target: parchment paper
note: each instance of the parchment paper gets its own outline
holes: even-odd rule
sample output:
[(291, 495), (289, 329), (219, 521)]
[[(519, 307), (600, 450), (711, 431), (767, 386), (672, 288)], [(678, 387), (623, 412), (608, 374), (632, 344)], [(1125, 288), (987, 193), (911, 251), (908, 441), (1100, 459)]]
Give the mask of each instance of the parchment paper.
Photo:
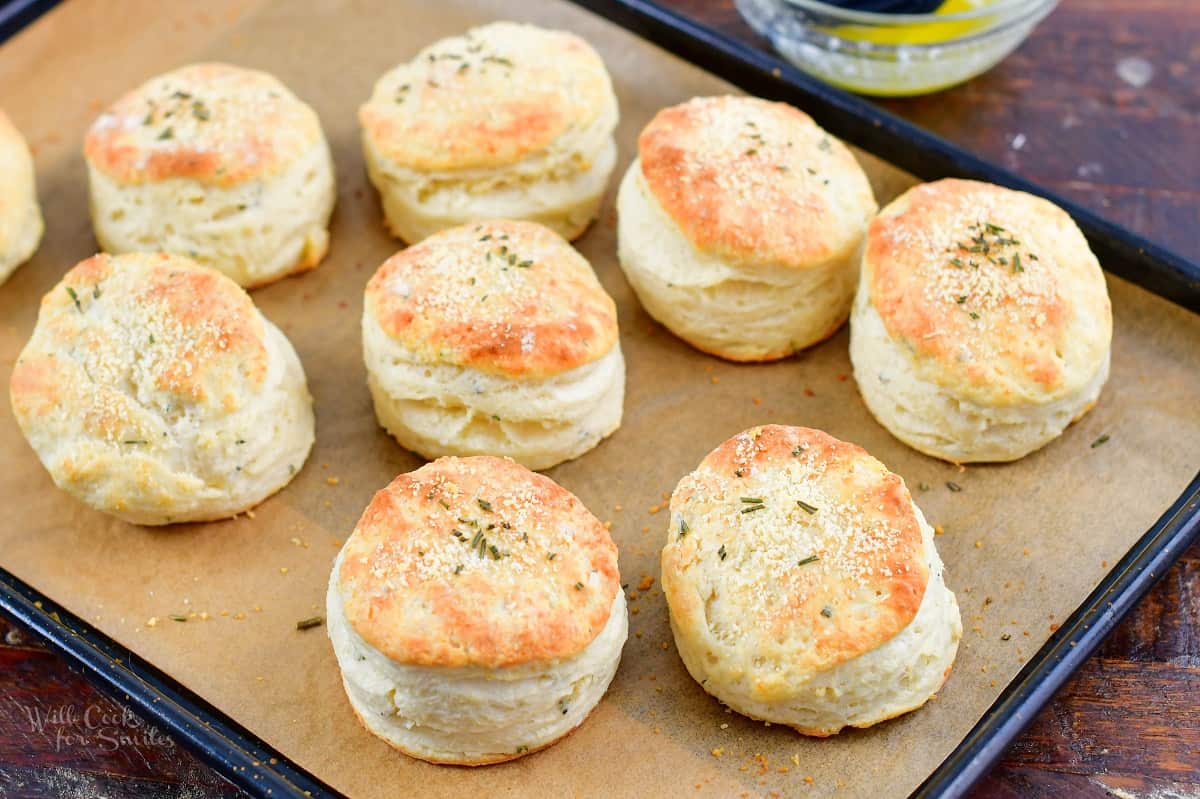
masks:
[[(0, 289), (0, 380), (7, 385), (13, 361), (33, 327), (38, 300), (70, 266), (93, 252), (80, 147), (82, 134), (101, 106), (151, 74), (191, 61), (210, 57), (270, 70), (317, 109), (334, 150), (340, 188), (330, 258), (316, 271), (255, 292), (255, 301), (292, 338), (306, 369), (318, 416), (317, 447), (296, 481), (250, 516), (215, 524), (148, 529), (129, 526), (89, 510), (57, 490), (17, 431), (8, 403), (1, 402), (0, 563), (174, 676), (303, 766), (350, 796), (747, 796), (896, 796), (908, 793), (947, 755), (1024, 663), (1194, 475), (1200, 449), (1200, 319), (1114, 278), (1115, 334), (1112, 377), (1096, 409), (1055, 443), (1016, 464), (958, 469), (908, 450), (868, 417), (850, 375), (846, 331), (797, 358), (766, 366), (735, 366), (697, 353), (654, 324), (641, 309), (616, 266), (611, 195), (601, 220), (578, 244), (617, 301), (629, 375), (624, 425), (598, 449), (549, 473), (612, 525), (624, 581), (634, 590), (645, 576), (656, 581), (632, 603), (631, 632), (618, 675), (605, 699), (584, 726), (552, 749), (511, 763), (474, 770), (426, 765), (394, 752), (358, 726), (344, 697), (325, 630), (296, 631), (296, 621), (320, 613), (332, 558), (372, 494), (397, 474), (420, 464), (376, 427), (364, 382), (359, 327), (362, 289), (373, 270), (399, 246), (382, 232), (376, 196), (365, 180), (354, 112), (379, 74), (431, 41), (489, 19), (518, 18), (574, 30), (593, 43), (609, 65), (621, 100), (621, 172), (632, 156), (636, 134), (658, 108), (697, 95), (731, 91), (729, 86), (609, 24), (566, 4), (478, 1), (131, 3), (72, 0), (0, 50), (0, 101), (35, 146), (48, 232), (38, 256)], [(748, 426), (771, 421), (813, 426), (862, 445), (905, 478), (931, 522), (945, 529), (936, 540), (962, 608), (965, 634), (953, 675), (934, 702), (902, 719), (820, 741), (730, 715), (688, 678), (673, 647), (657, 576), (665, 514), (654, 512), (674, 486), (717, 443)], [(864, 156), (882, 205), (912, 180)], [(182, 624), (169, 614), (198, 614)]]

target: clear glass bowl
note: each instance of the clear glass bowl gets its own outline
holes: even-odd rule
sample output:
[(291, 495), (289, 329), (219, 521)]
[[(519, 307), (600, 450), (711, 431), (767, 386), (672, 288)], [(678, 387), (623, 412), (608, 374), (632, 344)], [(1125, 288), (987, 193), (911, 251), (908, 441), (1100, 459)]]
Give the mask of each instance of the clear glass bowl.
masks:
[(834, 6), (819, 0), (734, 0), (739, 11), (756, 31), (768, 38), (783, 56), (801, 69), (832, 84), (859, 93), (881, 96), (907, 96), (932, 92), (960, 83), (989, 69), (1014, 50), (1056, 5), (1059, 0), (953, 0), (938, 13), (911, 15), (860, 12)]

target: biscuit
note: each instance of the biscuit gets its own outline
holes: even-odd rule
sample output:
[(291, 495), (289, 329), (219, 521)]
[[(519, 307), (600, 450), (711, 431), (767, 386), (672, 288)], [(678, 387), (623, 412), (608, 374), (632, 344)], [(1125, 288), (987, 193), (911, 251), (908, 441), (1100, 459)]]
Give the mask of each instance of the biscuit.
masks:
[(446, 457), (399, 477), (375, 495), (336, 559), (329, 585), (327, 604), (328, 629), (350, 703), (366, 728), (406, 754), (432, 762), (479, 765), (509, 760), (552, 744), (580, 725), (603, 696), (616, 671), (627, 632), (627, 615), (617, 567), (617, 550), (604, 526), (569, 491), (507, 459), (488, 457)]
[(44, 229), (43, 221), (36, 194), (34, 166), (30, 151), (23, 137), (4, 112), (0, 110), (0, 284), (4, 283), (13, 272), (33, 255), (39, 245)]
[(258, 311), (246, 293), (226, 277), (178, 255), (133, 253), (122, 255), (99, 254), (78, 264), (43, 298), (36, 327), (16, 363), (10, 385), (11, 402), (18, 425), (57, 485), (88, 505), (132, 523), (148, 525), (227, 518), (252, 507), (288, 483), (304, 462), (314, 440), (314, 417), (302, 367), (288, 339)]
[(255, 287), (317, 266), (329, 247), (328, 224), (336, 196), (330, 152), (315, 112), (268, 73), (217, 63), (189, 65), (154, 78), (121, 98), (95, 121), (86, 135), (84, 151), (88, 167), (92, 218), (96, 239), (108, 252), (163, 251), (184, 255), (225, 274), (244, 287)]
[(920, 707), (939, 689), (950, 672), (962, 631), (956, 599), (943, 582), (943, 567), (933, 544), (933, 533), (901, 480), (860, 448), (812, 429), (772, 425), (748, 430), (724, 442), (679, 483), (672, 496), (666, 544), (662, 553), (662, 582), (677, 648), (690, 674), (709, 693), (740, 713), (815, 736), (830, 736), (847, 726), (866, 727)]
[(620, 264), (647, 312), (677, 335), (702, 351), (735, 361), (766, 361), (785, 357), (833, 334), (847, 318), (857, 279), (857, 254), (868, 221), (877, 209), (867, 178), (849, 150), (799, 111), (787, 105), (748, 97), (703, 97), (660, 111), (640, 135), (639, 155), (623, 178), (618, 197), (618, 239)]
[(489, 221), (446, 230), (394, 255), (379, 268), (366, 287), (363, 317), (363, 350), (377, 419), (403, 446), (425, 456), (493, 454), (511, 457), (531, 468), (542, 469), (587, 452), (620, 426), (624, 393), (624, 361), (619, 344), (615, 305), (598, 282), (588, 262), (555, 233), (531, 222)]
[(570, 240), (580, 235), (595, 217), (617, 158), (613, 133), (618, 121), (617, 101), (603, 62), (589, 44), (573, 34), (509, 22), (496, 22), (435, 43), (382, 76), (359, 113), (369, 177), (380, 193), (386, 224), (392, 234), (412, 244), (442, 229), (483, 219), (506, 218), (536, 221)]
[(1066, 213), (1042, 198), (982, 183), (951, 179), (917, 186), (891, 203), (870, 225), (862, 262), (862, 277), (851, 320), (850, 352), (859, 389), (869, 410), (894, 436), (920, 452), (954, 462), (1015, 460), (1047, 444), (1094, 405), (1109, 374), (1112, 327), (1111, 307), (1103, 274), (1082, 233)]

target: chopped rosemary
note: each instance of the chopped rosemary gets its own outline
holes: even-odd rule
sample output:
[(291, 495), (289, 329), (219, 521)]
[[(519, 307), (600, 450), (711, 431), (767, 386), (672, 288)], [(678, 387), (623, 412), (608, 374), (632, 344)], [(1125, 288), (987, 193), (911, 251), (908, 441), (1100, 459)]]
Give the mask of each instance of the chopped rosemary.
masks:
[(533, 264), (533, 260), (525, 260), (515, 264), (520, 268), (530, 268)]
[(959, 304), (965, 303), (968, 297), (967, 295), (961, 295), (956, 298), (956, 302)]
[(497, 547), (493, 544), (489, 544), (488, 549), (492, 556), (494, 560), (499, 560), (502, 556)]
[(818, 555), (811, 555), (803, 559), (798, 562), (798, 566), (804, 566), (815, 562), (820, 559)]
[(464, 567), (463, 563), (458, 563), (454, 571), (455, 576), (456, 575), (461, 573)]
[(818, 510), (818, 508), (802, 500), (796, 500), (797, 505), (806, 512), (810, 514), (815, 514)]
[(718, 555), (721, 561), (725, 560), (727, 556), (726, 546), (722, 544), (718, 551)]
[(751, 504), (764, 504), (764, 500), (762, 498), (752, 497), (741, 497), (740, 500), (742, 503)]
[(765, 505), (759, 505), (747, 506), (741, 510), (741, 514), (746, 514), (765, 509)]
[(684, 519), (680, 518), (678, 539), (681, 539), (686, 536), (690, 529), (688, 525)]
[(977, 320), (981, 317), (980, 316), (977, 312), (972, 311), (968, 314), (972, 320)]
[(1110, 436), (1106, 433), (1100, 436), (1095, 440), (1091, 443), (1090, 448), (1094, 449), (1102, 445), (1110, 440)]
[(553, 552), (549, 552), (547, 556), (547, 560), (550, 561), (554, 560), (557, 554)]
[(528, 745), (520, 745), (515, 749), (515, 754), (521, 754), (527, 752), (529, 749)]
[(305, 630), (320, 626), (323, 624), (324, 620), (320, 615), (296, 622), (296, 630)]
[(144, 445), (148, 443), (145, 439), (131, 439), (129, 440), (125, 440), (123, 443), (127, 445)]
[(947, 488), (952, 492), (960, 492), (963, 490), (960, 485), (952, 481), (947, 481), (946, 484)]
[(804, 445), (800, 445), (792, 449), (791, 454), (796, 457), (802, 454), (805, 448)]
[(481, 498), (477, 499), (478, 504), (481, 509), (487, 512), (492, 512), (493, 508), (490, 502)]
[(441, 506), (445, 509), (450, 510), (450, 504), (444, 499), (439, 499), (438, 501)]
[(157, 140), (167, 140), (172, 139), (174, 135), (172, 126), (168, 126), (157, 136)]
[(918, 483), (918, 489), (922, 491), (926, 491), (930, 490), (930, 485), (926, 482), (923, 481)]
[(209, 111), (202, 101), (197, 100), (192, 103), (192, 113), (199, 121), (207, 121), (210, 117), (210, 113)]
[(178, 614), (170, 614), (168, 618), (174, 621), (179, 622), (187, 622), (188, 619), (186, 615)]
[(745, 151), (745, 155), (748, 156), (753, 156), (757, 153), (757, 149), (755, 148), (750, 148)]
[(72, 286), (66, 286), (65, 289), (68, 294), (73, 302), (77, 310), (82, 313), (82, 309), (76, 292)]
[(833, 614), (833, 610), (830, 605), (826, 605), (821, 609), (820, 614), (824, 617), (831, 618)]
[(1019, 253), (1014, 253), (1012, 260), (1012, 272), (1023, 272), (1024, 268), (1021, 263), (1021, 258)]
[(1006, 632), (1007, 633), (1003, 633), (1000, 637), (1002, 641), (1007, 641), (1011, 640), (1011, 634)]
[(584, 586), (585, 585), (581, 582), (577, 582), (574, 586), (576, 590), (582, 590)]

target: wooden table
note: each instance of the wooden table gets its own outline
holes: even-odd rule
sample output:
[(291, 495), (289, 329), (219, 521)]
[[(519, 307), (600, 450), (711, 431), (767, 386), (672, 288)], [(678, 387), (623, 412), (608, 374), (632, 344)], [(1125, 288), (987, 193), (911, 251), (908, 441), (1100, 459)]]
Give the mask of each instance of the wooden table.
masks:
[[(1015, 54), (989, 73), (965, 85), (929, 97), (884, 102), (890, 110), (1048, 186), (1195, 260), (1200, 256), (1200, 4), (1168, 0), (1066, 0)], [(976, 792), (976, 797), (1200, 797), (1200, 544), (1192, 548), (1021, 737)], [(101, 694), (25, 634), (0, 620), (0, 799), (22, 799), (48, 796), (177, 799), (240, 796), (239, 792), (161, 734)], [(735, 13), (730, 0), (663, 0), (668, 4), (765, 48)]]

